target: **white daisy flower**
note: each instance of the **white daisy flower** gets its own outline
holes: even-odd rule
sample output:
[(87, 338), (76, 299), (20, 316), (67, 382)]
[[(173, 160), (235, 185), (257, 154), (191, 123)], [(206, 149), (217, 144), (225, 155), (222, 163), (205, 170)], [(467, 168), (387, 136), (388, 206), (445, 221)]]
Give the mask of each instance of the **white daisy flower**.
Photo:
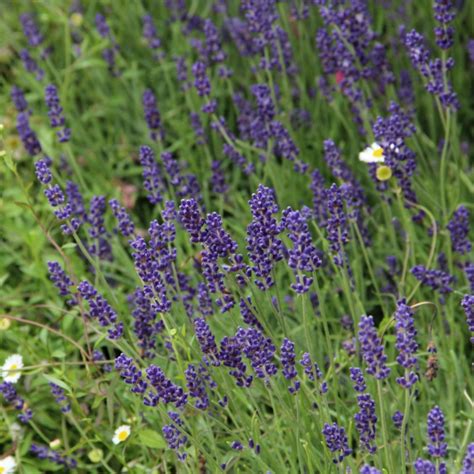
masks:
[(13, 456), (8, 456), (0, 460), (0, 474), (13, 474), (16, 468), (16, 462)]
[(359, 160), (366, 163), (383, 163), (385, 158), (384, 156), (382, 147), (375, 142), (373, 144), (365, 149), (359, 153)]
[(114, 433), (112, 440), (114, 444), (118, 444), (126, 440), (129, 436), (131, 432), (131, 429), (129, 425), (122, 425), (117, 428)]
[(21, 370), (17, 369), (22, 369), (24, 365), (23, 362), (22, 356), (18, 354), (15, 354), (8, 357), (1, 368), (1, 375), (3, 379), (7, 382), (16, 383), (20, 379), (21, 375)]

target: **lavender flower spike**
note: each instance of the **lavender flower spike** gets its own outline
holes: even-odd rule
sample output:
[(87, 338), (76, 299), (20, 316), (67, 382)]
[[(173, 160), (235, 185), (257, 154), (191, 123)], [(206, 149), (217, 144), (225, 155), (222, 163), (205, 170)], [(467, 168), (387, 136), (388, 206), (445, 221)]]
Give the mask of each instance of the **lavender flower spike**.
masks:
[(444, 415), (441, 409), (437, 405), (428, 413), (427, 426), (427, 431), (429, 440), (428, 449), (429, 454), (434, 457), (445, 457), (447, 453), (447, 444), (445, 441), (445, 424)]
[(361, 347), (362, 356), (367, 365), (367, 372), (379, 379), (384, 379), (388, 377), (391, 370), (386, 365), (387, 357), (384, 352), (384, 348), (381, 339), (378, 337), (372, 316), (367, 316), (363, 315), (360, 320), (358, 337)]
[(325, 437), (326, 444), (329, 450), (337, 456), (332, 460), (336, 464), (342, 462), (345, 457), (350, 455), (352, 452), (348, 445), (348, 440), (344, 428), (338, 426), (335, 422), (331, 425), (326, 422), (322, 431), (322, 432)]
[(471, 334), (471, 338), (470, 340), (473, 345), (474, 343), (474, 295), (465, 295), (462, 300), (461, 305), (463, 307), (466, 317), (468, 327)]
[[(413, 310), (406, 303), (406, 299), (401, 299), (397, 304), (397, 308), (395, 313), (396, 327), (396, 347), (400, 353), (397, 357), (397, 362), (407, 371), (416, 367), (417, 361), (416, 353), (418, 349), (418, 345), (416, 341), (416, 329), (414, 323)], [(417, 382), (418, 376), (412, 370), (402, 377), (397, 378), (397, 382), (404, 388), (409, 388)]]
[(460, 474), (472, 474), (474, 471), (474, 443), (470, 443), (467, 448), (467, 451), (465, 456)]

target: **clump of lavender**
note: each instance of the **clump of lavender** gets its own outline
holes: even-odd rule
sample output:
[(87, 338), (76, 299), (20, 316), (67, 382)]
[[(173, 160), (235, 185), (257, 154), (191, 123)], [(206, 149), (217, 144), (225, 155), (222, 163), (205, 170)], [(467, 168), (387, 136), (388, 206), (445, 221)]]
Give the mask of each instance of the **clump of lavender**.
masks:
[[(437, 474), (437, 469), (435, 464), (428, 460), (425, 460), (421, 458), (419, 458), (413, 463), (413, 467), (415, 468), (415, 473), (418, 474)], [(440, 474), (443, 474), (447, 471), (439, 471)]]
[(468, 328), (471, 333), (471, 337), (470, 341), (474, 344), (474, 295), (465, 295), (462, 300), (461, 305), (465, 313), (467, 322)]
[(445, 441), (445, 424), (444, 415), (441, 409), (437, 405), (428, 413), (427, 424), (427, 432), (430, 443), (428, 445), (428, 451), (430, 455), (436, 458), (441, 457), (445, 457), (447, 453), (447, 444)]
[(212, 191), (218, 195), (223, 195), (227, 193), (229, 188), (228, 184), (226, 182), (225, 178), (224, 173), (221, 166), (221, 162), (217, 160), (214, 160), (211, 165), (212, 174), (210, 182)]
[(453, 252), (457, 252), (460, 254), (466, 254), (470, 252), (472, 248), (472, 245), (469, 239), (469, 210), (461, 204), (453, 214), (453, 216), (447, 226), (450, 233)]
[(406, 299), (402, 299), (398, 301), (395, 313), (396, 341), (396, 347), (400, 353), (397, 357), (397, 361), (405, 370), (405, 376), (397, 378), (397, 382), (403, 387), (408, 389), (417, 382), (418, 377), (412, 369), (417, 367), (417, 360), (416, 353), (418, 349), (418, 345), (416, 341), (416, 335), (417, 333), (414, 322), (414, 313), (410, 306), (406, 304)]
[(367, 464), (366, 464), (360, 468), (360, 474), (382, 474), (380, 470)]
[(247, 249), (249, 258), (253, 264), (248, 269), (255, 274), (257, 278), (255, 282), (260, 289), (264, 291), (273, 286), (274, 282), (272, 275), (272, 271), (275, 263), (283, 259), (283, 243), (278, 237), (282, 229), (282, 225), (278, 222), (274, 216), (279, 209), (275, 199), (275, 195), (273, 190), (262, 185), (259, 185), (257, 192), (253, 194), (249, 202), (253, 219), (247, 228)]
[(107, 327), (112, 326), (108, 331), (109, 338), (114, 340), (121, 338), (123, 331), (123, 323), (117, 323), (117, 315), (116, 313), (104, 297), (98, 293), (98, 292), (88, 281), (84, 280), (77, 287), (80, 296), (88, 302), (89, 306), (89, 317), (96, 319), (102, 327)]
[(74, 458), (62, 455), (56, 451), (52, 450), (45, 446), (40, 445), (33, 443), (30, 447), (30, 452), (35, 455), (38, 459), (48, 460), (58, 465), (63, 466), (67, 469), (73, 469), (77, 467), (77, 462)]
[(326, 444), (329, 450), (336, 456), (333, 460), (334, 463), (337, 464), (341, 463), (345, 457), (349, 456), (352, 452), (352, 449), (349, 448), (347, 436), (343, 427), (338, 426), (338, 424), (334, 422), (332, 425), (325, 423), (322, 432), (323, 436), (324, 434)]
[(291, 386), (288, 389), (290, 393), (295, 394), (300, 388), (300, 380), (295, 380), (298, 374), (297, 373), (295, 363), (295, 355), (294, 344), (290, 339), (285, 338), (281, 346), (280, 351), (280, 358), (283, 368), (282, 372), (285, 378), (290, 381), (293, 381)]
[(361, 318), (359, 325), (358, 339), (359, 339), (361, 354), (367, 366), (366, 372), (374, 376), (378, 379), (384, 379), (389, 376), (391, 369), (386, 366), (387, 357), (384, 352), (384, 348), (381, 340), (378, 336), (372, 316), (363, 315)]
[(56, 128), (60, 127), (62, 129), (57, 131), (57, 137), (61, 143), (68, 142), (71, 137), (71, 129), (66, 127), (65, 126), (65, 118), (63, 114), (63, 108), (61, 107), (56, 86), (53, 84), (49, 84), (45, 89), (45, 101), (48, 108), (48, 115), (52, 127)]

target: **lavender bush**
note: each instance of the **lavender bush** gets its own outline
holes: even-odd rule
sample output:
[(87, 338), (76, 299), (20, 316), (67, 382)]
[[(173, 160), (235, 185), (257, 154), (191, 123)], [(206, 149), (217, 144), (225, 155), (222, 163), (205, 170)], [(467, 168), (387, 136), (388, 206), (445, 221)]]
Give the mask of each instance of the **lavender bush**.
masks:
[(2, 81), (0, 153), (1, 199), (0, 244), (0, 474), (17, 472), (150, 473), (474, 473), (473, 390), (474, 297), (472, 115), (474, 4), (468, 1), (268, 0), (53, 1), (31, 2), (20, 0), (2, 9), (0, 63)]

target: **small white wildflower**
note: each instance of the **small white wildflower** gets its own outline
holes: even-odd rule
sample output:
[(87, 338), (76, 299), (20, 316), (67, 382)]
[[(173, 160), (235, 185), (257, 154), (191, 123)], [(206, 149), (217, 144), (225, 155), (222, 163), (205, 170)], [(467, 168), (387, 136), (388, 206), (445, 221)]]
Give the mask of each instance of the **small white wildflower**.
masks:
[(15, 471), (16, 467), (16, 462), (13, 456), (8, 456), (0, 460), (0, 474), (11, 474)]
[(375, 142), (373, 144), (365, 149), (359, 153), (359, 160), (366, 163), (383, 163), (385, 159), (382, 147)]
[(114, 433), (112, 440), (114, 444), (118, 444), (126, 440), (129, 436), (131, 432), (131, 429), (129, 425), (122, 425), (117, 428)]
[(15, 354), (8, 357), (1, 368), (1, 375), (3, 379), (7, 382), (16, 383), (20, 379), (21, 375), (21, 370), (24, 366), (22, 356), (18, 354)]

